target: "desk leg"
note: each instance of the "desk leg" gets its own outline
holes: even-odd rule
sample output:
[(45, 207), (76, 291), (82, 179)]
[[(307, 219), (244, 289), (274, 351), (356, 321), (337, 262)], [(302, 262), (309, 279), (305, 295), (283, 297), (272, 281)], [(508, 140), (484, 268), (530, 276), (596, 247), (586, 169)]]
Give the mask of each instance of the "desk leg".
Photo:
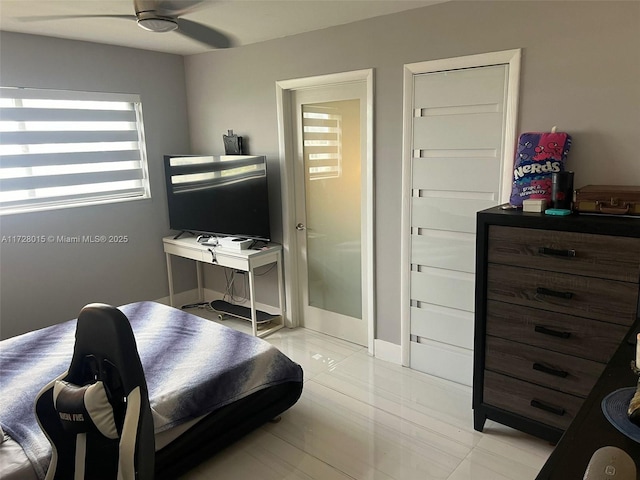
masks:
[(168, 253), (166, 253), (166, 259), (168, 276), (169, 296), (169, 302), (170, 306), (174, 307), (174, 297), (173, 280), (171, 260), (171, 255)]
[(197, 284), (198, 286), (198, 302), (204, 302), (203, 278), (203, 270), (202, 263), (198, 261), (196, 261)]
[(250, 267), (248, 271), (249, 281), (249, 288), (250, 306), (251, 316), (252, 332), (253, 336), (257, 336), (257, 317), (255, 304), (254, 281), (254, 277), (253, 268)]

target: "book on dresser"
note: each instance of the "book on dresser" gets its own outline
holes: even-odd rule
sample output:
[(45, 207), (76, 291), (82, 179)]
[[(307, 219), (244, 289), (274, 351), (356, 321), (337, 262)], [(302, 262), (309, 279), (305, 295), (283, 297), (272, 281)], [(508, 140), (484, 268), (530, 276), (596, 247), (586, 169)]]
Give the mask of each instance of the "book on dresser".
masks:
[(474, 428), (482, 432), (486, 420), (491, 419), (556, 443), (573, 420), (612, 356), (633, 324), (638, 320), (638, 299), (640, 283), (640, 219), (576, 214), (565, 217), (556, 217), (496, 207), (477, 213), (475, 333), (473, 396)]

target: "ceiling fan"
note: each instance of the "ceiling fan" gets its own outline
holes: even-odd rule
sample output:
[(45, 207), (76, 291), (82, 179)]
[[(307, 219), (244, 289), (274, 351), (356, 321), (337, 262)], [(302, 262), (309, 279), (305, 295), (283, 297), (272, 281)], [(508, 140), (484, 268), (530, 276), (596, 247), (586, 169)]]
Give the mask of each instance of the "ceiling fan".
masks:
[(199, 4), (206, 0), (133, 0), (135, 15), (94, 14), (82, 15), (68, 15), (40, 16), (24, 18), (24, 20), (33, 21), (75, 18), (112, 18), (136, 21), (139, 27), (147, 31), (161, 33), (172, 31), (215, 48), (229, 48), (233, 46), (233, 41), (229, 36), (218, 30), (200, 23), (182, 18), (180, 17), (197, 9)]

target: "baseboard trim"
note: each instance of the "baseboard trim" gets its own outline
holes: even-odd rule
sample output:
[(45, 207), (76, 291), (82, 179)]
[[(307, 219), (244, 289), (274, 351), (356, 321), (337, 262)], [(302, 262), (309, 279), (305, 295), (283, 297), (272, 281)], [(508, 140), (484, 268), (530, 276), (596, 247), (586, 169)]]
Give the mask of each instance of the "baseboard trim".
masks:
[(393, 363), (398, 365), (402, 365), (402, 351), (401, 346), (393, 343), (378, 339), (374, 339), (374, 356), (379, 359)]
[[(174, 307), (179, 308), (183, 305), (193, 303), (198, 301), (198, 290), (196, 289), (189, 290), (174, 294)], [(155, 300), (156, 302), (161, 303), (166, 305), (170, 305), (169, 296), (166, 296)]]

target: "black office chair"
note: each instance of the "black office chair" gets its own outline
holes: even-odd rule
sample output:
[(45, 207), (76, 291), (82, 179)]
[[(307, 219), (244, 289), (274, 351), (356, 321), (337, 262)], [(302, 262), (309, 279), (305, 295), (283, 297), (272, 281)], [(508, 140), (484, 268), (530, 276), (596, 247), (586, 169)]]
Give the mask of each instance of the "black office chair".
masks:
[(35, 406), (38, 422), (52, 445), (52, 458), (45, 480), (75, 480), (80, 479), (103, 480), (151, 480), (154, 476), (155, 449), (153, 423), (145, 378), (131, 327), (126, 316), (116, 308), (105, 304), (90, 304), (83, 308), (78, 317), (74, 353), (68, 371), (44, 387), (37, 397)]

